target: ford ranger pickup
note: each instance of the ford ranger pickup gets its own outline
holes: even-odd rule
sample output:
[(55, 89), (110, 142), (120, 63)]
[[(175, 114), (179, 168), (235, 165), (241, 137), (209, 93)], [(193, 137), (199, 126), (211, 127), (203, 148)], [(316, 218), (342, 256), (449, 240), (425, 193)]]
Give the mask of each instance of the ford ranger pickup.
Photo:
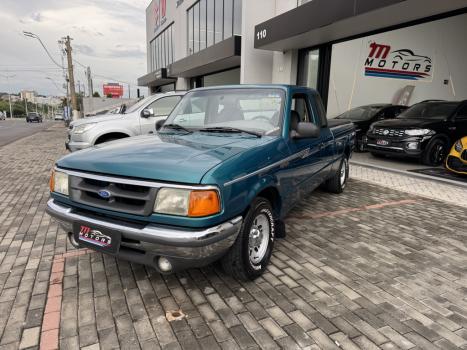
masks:
[(351, 122), (337, 120), (327, 121), (321, 98), (316, 91), (308, 88), (284, 85), (240, 85), (195, 89), (187, 93), (163, 123), (157, 122), (158, 133), (111, 142), (65, 156), (56, 162), (50, 180), (51, 197), (46, 211), (59, 222), (75, 247), (86, 247), (126, 260), (151, 266), (161, 273), (170, 273), (193, 267), (200, 267), (220, 259), (225, 271), (238, 278), (248, 280), (260, 276), (268, 265), (276, 238), (285, 236), (284, 218), (292, 207), (320, 186), (333, 193), (341, 193), (346, 185), (349, 172), (349, 162), (355, 142), (355, 128)]

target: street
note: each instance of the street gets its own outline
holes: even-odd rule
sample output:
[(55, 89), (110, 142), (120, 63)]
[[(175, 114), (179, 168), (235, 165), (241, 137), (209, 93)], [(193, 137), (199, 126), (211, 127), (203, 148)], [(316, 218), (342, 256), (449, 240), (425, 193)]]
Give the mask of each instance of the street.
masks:
[[(215, 264), (206, 268), (189, 270), (176, 275), (162, 276), (150, 268), (122, 261), (85, 249), (75, 250), (67, 240), (65, 234), (44, 211), (49, 194), (48, 177), (55, 160), (64, 154), (65, 127), (58, 123), (50, 128), (2, 147), (0, 153), (0, 260), (0, 349), (22, 348), (103, 349), (125, 348), (140, 349), (273, 349), (277, 348), (340, 349), (467, 349), (467, 248), (466, 207), (455, 205), (455, 198), (438, 196), (437, 200), (393, 189), (396, 179), (390, 174), (378, 173), (375, 177), (383, 186), (375, 184), (372, 173), (355, 165), (346, 192), (338, 196), (318, 191), (292, 211), (286, 221), (288, 236), (277, 241), (268, 272), (253, 282), (244, 283), (230, 278)], [(41, 125), (18, 125), (11, 128), (17, 133), (45, 127)], [(437, 183), (429, 181), (419, 186), (436, 194)], [(453, 188), (451, 193), (466, 193)]]
[(7, 119), (0, 121), (0, 146), (2, 146), (12, 142), (23, 137), (31, 135), (48, 127), (54, 122), (45, 119), (43, 123), (26, 123), (25, 119)]

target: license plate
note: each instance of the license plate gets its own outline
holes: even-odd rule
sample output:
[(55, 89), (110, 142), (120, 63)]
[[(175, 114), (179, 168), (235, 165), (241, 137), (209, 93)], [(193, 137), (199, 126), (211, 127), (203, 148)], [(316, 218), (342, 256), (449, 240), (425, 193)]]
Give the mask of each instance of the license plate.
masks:
[(80, 244), (81, 245), (85, 245), (102, 250), (114, 252), (117, 248), (119, 244), (119, 235), (115, 232), (110, 232), (102, 228), (91, 225), (84, 223), (74, 223), (74, 231), (75, 237)]
[(383, 140), (377, 140), (376, 143), (378, 145), (385, 146), (389, 145), (389, 141)]

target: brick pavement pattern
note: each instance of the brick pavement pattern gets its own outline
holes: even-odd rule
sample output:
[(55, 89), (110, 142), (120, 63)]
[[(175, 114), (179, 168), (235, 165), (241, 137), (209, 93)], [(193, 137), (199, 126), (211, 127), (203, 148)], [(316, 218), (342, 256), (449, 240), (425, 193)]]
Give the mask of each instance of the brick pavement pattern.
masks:
[(279, 349), (467, 349), (467, 245), (466, 208), (351, 179), (344, 194), (334, 195), (318, 191), (297, 206), (287, 220), (288, 238), (277, 241), (268, 272), (254, 282), (240, 282), (224, 274), (217, 265), (164, 277), (152, 269), (86, 250), (72, 248), (61, 230), (44, 211), (48, 194), (48, 176), (55, 159), (64, 153), (64, 130), (60, 126), (47, 130), (0, 148), (0, 349), (52, 348), (71, 349)]

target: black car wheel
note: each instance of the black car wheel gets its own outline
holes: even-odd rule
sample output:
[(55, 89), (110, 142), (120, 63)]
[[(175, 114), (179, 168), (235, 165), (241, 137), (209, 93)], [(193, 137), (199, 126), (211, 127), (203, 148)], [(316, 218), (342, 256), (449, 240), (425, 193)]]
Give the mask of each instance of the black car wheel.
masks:
[(425, 151), (422, 156), (422, 163), (428, 166), (438, 166), (442, 164), (447, 154), (447, 145), (443, 140), (439, 139), (435, 139), (430, 143)]
[(263, 274), (269, 262), (273, 249), (275, 234), (275, 227), (273, 215), (273, 210), (269, 201), (264, 198), (258, 197), (253, 202), (245, 218), (237, 238), (234, 244), (222, 259), (221, 262), (224, 269), (227, 273), (236, 278), (243, 280), (252, 280)]

